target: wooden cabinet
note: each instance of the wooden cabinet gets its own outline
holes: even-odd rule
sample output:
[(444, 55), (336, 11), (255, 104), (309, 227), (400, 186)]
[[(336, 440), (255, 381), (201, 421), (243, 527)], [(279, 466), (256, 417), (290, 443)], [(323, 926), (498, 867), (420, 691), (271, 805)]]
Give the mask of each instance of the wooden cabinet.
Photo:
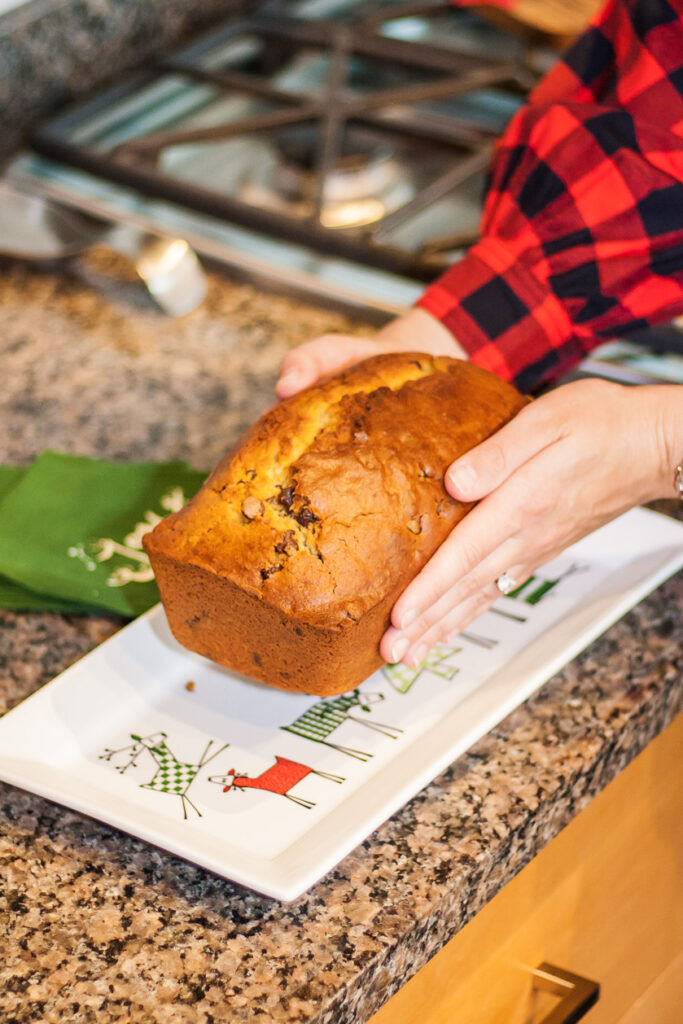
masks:
[(600, 794), (547, 847), (371, 1019), (371, 1024), (540, 1024), (549, 1012), (551, 997), (533, 991), (531, 971), (545, 961), (600, 982), (600, 1000), (583, 1017), (587, 1024), (679, 1024), (683, 1019), (683, 718), (682, 714)]

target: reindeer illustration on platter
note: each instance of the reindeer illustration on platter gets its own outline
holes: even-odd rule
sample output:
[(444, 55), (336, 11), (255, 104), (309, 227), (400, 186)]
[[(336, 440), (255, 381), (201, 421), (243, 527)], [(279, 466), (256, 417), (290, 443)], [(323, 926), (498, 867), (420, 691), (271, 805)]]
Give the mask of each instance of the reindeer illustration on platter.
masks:
[[(211, 753), (213, 745), (218, 741), (209, 740), (199, 760), (194, 762), (180, 761), (171, 750), (167, 743), (167, 733), (160, 731), (144, 736), (131, 733), (130, 737), (133, 742), (117, 749), (106, 748), (100, 759), (111, 763), (119, 773), (123, 774), (131, 768), (137, 767), (141, 756), (149, 755), (156, 766), (153, 776), (148, 782), (140, 784), (140, 788), (148, 789), (180, 797), (184, 819), (188, 819), (188, 806), (192, 809), (199, 818), (203, 815), (188, 796), (188, 790), (201, 770), (228, 747), (227, 742)], [(119, 755), (124, 755), (122, 763), (117, 763), (114, 759)]]
[(324, 699), (311, 706), (293, 722), (281, 729), (305, 739), (325, 745), (342, 753), (362, 761), (368, 761), (373, 755), (368, 752), (362, 751), (333, 742), (329, 738), (334, 731), (345, 722), (352, 721), (381, 733), (396, 740), (403, 729), (370, 720), (364, 720), (351, 715), (350, 711), (356, 708), (369, 714), (372, 710), (371, 705), (385, 699), (382, 693), (361, 694), (357, 687), (353, 692), (336, 697)]
[(230, 769), (226, 774), (209, 776), (209, 781), (223, 786), (223, 791), (255, 789), (282, 796), (308, 810), (315, 806), (315, 802), (291, 793), (292, 789), (308, 776), (313, 775), (340, 784), (346, 781), (344, 777), (321, 771), (295, 761), (275, 755), (275, 763), (258, 776), (238, 775), (234, 769)]
[(411, 669), (400, 663), (383, 665), (382, 673), (396, 691), (401, 694), (407, 693), (426, 670), (442, 678), (452, 680), (460, 670), (445, 660), (461, 652), (462, 648), (451, 646), (446, 647), (441, 646), (431, 651), (425, 659), (416, 668)]

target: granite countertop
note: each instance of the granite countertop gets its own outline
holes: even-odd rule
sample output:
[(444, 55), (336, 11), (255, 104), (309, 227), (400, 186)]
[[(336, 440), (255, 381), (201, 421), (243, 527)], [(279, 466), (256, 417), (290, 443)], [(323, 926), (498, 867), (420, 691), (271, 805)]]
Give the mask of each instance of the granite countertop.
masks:
[(11, 153), (25, 138), (32, 125), (70, 101), (121, 77), (124, 71), (137, 69), (150, 58), (187, 41), (192, 35), (231, 12), (238, 13), (248, 8), (249, 0), (195, 0), (191, 5), (183, 0), (61, 0), (23, 0), (0, 16), (0, 156)]
[[(667, 724), (683, 706), (680, 633), (683, 581), (680, 576), (661, 587), (458, 760), (303, 897), (287, 905), (256, 895), (113, 829), (7, 785), (0, 785), (0, 1016), (6, 1024), (53, 1021), (154, 1024), (273, 1021), (341, 1024), (364, 1021), (505, 884)], [(246, 425), (271, 402), (278, 362), (287, 347), (324, 330), (362, 330), (339, 315), (212, 277), (205, 306), (180, 321), (163, 318), (128, 274), (100, 252), (58, 271), (0, 264), (0, 461), (24, 465), (46, 447), (121, 460), (186, 458), (199, 469), (212, 465)], [(0, 712), (9, 709), (120, 627), (121, 621), (108, 617), (0, 613)]]

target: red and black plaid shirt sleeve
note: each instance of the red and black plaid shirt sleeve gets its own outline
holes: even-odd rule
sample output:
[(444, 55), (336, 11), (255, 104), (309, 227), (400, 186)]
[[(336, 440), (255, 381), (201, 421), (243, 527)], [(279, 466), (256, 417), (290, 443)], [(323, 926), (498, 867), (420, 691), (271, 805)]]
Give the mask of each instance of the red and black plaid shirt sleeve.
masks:
[(447, 325), (474, 361), (528, 391), (559, 375), (601, 341), (683, 313), (683, 0), (611, 0), (532, 94), (529, 104), (512, 119), (498, 147), (483, 215), (481, 237), (465, 257), (429, 286), (417, 304)]

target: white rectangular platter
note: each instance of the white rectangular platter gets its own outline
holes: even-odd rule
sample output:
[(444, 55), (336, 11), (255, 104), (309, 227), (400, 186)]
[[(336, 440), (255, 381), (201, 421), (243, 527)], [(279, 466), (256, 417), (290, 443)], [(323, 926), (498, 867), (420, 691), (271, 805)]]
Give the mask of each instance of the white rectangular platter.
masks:
[(455, 759), (657, 585), (683, 565), (683, 524), (644, 509), (634, 509), (572, 547), (537, 573), (516, 595), (502, 598), (449, 646), (438, 649), (417, 671), (387, 665), (350, 694), (326, 699), (278, 691), (241, 677), (179, 647), (170, 634), (162, 607), (154, 607), (0, 719), (0, 779), (99, 819), (243, 885), (282, 900), (294, 900)]

